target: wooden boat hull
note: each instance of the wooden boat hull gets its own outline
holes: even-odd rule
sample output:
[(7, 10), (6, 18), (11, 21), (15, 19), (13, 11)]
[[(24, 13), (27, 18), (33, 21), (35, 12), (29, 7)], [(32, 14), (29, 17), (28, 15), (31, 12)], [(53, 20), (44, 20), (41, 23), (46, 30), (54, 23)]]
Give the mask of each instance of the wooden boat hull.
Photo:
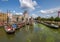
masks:
[(4, 28), (7, 34), (8, 32), (10, 34), (15, 32), (15, 29), (13, 28), (8, 28), (6, 27)]
[(56, 25), (52, 25), (47, 23), (41, 23), (47, 26), (52, 28), (57, 29), (60, 27)]
[(18, 26), (18, 28), (21, 28), (25, 26), (25, 23), (19, 23)]
[(18, 24), (18, 28), (22, 28), (23, 26), (24, 25)]
[(53, 28), (54, 28), (58, 29), (59, 27), (59, 26), (52, 24), (54, 25), (49, 25)]
[(3, 27), (3, 23), (0, 23), (0, 27)]

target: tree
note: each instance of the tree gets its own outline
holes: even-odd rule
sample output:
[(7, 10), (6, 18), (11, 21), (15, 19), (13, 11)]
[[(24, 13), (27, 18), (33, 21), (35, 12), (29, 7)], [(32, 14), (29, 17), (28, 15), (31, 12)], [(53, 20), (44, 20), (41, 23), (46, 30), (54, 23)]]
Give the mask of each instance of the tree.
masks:
[(57, 21), (60, 21), (60, 18), (58, 17), (56, 17), (55, 20), (55, 21), (59, 22)]
[(53, 21), (54, 21), (54, 18), (52, 17), (48, 20)]
[(41, 18), (40, 16), (36, 18), (35, 19), (35, 20), (39, 20), (40, 22)]

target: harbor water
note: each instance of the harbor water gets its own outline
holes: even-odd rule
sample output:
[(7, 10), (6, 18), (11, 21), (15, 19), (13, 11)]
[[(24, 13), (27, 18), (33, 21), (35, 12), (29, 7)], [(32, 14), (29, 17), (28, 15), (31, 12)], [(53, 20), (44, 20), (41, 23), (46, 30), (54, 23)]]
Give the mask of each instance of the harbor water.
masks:
[(34, 23), (34, 25), (32, 26), (26, 25), (26, 26), (21, 28), (17, 30), (16, 30), (14, 34), (8, 34), (5, 32), (3, 27), (0, 27), (0, 42), (60, 42), (60, 28), (58, 29), (51, 28), (46, 26), (42, 24)]

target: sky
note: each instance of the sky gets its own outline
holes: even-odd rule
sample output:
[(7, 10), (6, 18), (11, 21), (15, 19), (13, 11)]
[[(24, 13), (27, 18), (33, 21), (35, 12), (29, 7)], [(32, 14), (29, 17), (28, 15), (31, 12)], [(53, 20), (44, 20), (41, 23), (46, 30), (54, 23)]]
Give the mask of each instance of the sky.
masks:
[(36, 17), (40, 16), (41, 17), (47, 17), (45, 18), (53, 16), (54, 17), (56, 17), (58, 14), (59, 9), (60, 11), (60, 0), (0, 0), (0, 12), (2, 12), (6, 13), (8, 9), (9, 10), (13, 13), (20, 14), (21, 14), (25, 11), (23, 10), (27, 10), (28, 11), (30, 16)]

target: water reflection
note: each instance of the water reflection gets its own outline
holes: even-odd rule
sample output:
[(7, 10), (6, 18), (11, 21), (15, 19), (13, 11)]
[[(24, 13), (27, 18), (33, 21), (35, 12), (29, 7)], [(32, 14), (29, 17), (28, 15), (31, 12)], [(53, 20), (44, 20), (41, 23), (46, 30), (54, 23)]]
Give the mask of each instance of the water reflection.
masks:
[(0, 38), (4, 37), (5, 36), (5, 32), (3, 28), (4, 27), (0, 28)]
[(33, 34), (34, 28), (33, 24), (32, 26), (29, 26), (29, 30), (31, 34), (32, 32)]
[(34, 26), (32, 25), (33, 26), (27, 25), (21, 29), (23, 31), (27, 33), (31, 32), (32, 33), (34, 29)]
[(9, 40), (13, 40), (15, 36), (15, 34), (6, 34), (6, 36)]
[(0, 28), (0, 42), (60, 42), (60, 29), (52, 29), (48, 27), (41, 24), (39, 24), (35, 23), (35, 24), (31, 26), (32, 25), (26, 25), (26, 26), (21, 28), (17, 30), (16, 30), (15, 34), (11, 34), (10, 36), (10, 34), (6, 34), (6, 33), (3, 28)]

